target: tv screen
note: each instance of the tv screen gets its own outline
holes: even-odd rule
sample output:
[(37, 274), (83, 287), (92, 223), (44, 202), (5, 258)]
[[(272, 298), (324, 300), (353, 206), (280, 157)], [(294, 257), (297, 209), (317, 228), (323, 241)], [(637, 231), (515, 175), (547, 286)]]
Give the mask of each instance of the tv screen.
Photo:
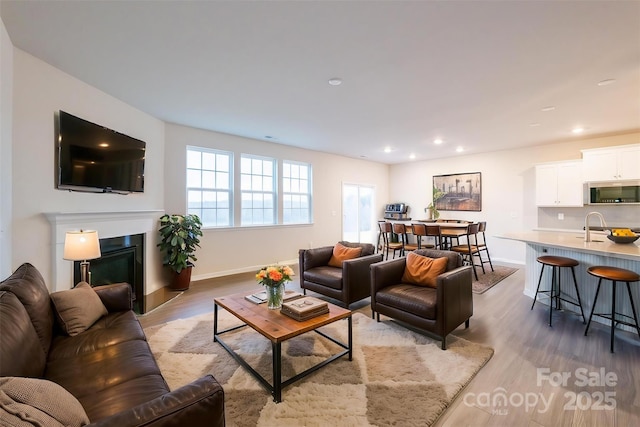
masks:
[(145, 142), (128, 136), (90, 122), (63, 111), (59, 111), (57, 147), (58, 177), (57, 185), (59, 189), (82, 191), (127, 193), (144, 191)]

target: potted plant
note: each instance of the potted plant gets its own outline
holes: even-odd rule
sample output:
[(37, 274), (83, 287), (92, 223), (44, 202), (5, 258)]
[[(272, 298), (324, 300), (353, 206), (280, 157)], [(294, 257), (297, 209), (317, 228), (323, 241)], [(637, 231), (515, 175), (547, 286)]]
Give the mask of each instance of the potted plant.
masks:
[(432, 202), (428, 205), (427, 209), (429, 210), (429, 219), (435, 220), (439, 218), (440, 214), (435, 205), (436, 205), (437, 200), (441, 199), (445, 194), (444, 192), (439, 190), (438, 188), (434, 186), (433, 189)]
[(170, 287), (174, 290), (185, 290), (189, 288), (190, 281), (193, 262), (198, 260), (194, 254), (200, 242), (199, 237), (203, 236), (201, 230), (202, 224), (200, 218), (194, 214), (181, 215), (175, 214), (170, 215), (166, 214), (160, 218), (160, 226), (159, 231), (161, 239), (157, 245), (163, 253), (163, 265), (168, 266), (174, 273), (173, 279)]

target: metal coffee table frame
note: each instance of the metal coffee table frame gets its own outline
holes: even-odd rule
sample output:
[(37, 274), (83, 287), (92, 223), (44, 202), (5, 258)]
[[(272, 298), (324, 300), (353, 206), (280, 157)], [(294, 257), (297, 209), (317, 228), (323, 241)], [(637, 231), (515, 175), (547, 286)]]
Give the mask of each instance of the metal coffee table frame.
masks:
[[(311, 330), (340, 346), (344, 350), (305, 370), (282, 382), (282, 358), (281, 345), (284, 340), (274, 340), (264, 335), (264, 333), (246, 322), (240, 325), (235, 326), (218, 332), (218, 313), (219, 305), (217, 299), (214, 302), (214, 325), (213, 340), (218, 343), (242, 366), (255, 378), (257, 379), (264, 388), (272, 394), (274, 402), (279, 403), (282, 399), (282, 389), (316, 371), (322, 367), (348, 354), (348, 361), (352, 360), (353, 339), (352, 334), (352, 317), (351, 313), (344, 317), (338, 317), (325, 324), (320, 324)], [(272, 365), (273, 385), (251, 366), (237, 353), (226, 343), (221, 338), (222, 335), (247, 326), (251, 327), (255, 332), (259, 333), (271, 341), (272, 347)], [(316, 329), (344, 318), (348, 319), (348, 343), (346, 344)], [(222, 307), (243, 322), (244, 320), (235, 313), (227, 308)], [(305, 331), (295, 335), (298, 336), (311, 331)]]

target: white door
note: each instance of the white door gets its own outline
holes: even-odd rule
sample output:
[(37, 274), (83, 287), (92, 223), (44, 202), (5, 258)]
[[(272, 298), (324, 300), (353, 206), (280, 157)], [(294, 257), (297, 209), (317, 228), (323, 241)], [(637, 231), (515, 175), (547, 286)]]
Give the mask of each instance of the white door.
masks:
[(375, 244), (376, 239), (374, 205), (374, 187), (365, 185), (347, 184), (343, 184), (343, 197), (342, 210), (343, 226), (342, 239), (351, 242), (370, 243)]

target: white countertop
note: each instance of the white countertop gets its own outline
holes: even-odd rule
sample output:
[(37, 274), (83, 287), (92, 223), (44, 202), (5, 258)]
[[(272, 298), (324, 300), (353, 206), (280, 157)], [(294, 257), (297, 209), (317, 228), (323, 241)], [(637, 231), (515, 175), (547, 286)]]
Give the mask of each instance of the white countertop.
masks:
[(592, 253), (637, 261), (640, 261), (640, 246), (638, 246), (640, 239), (631, 244), (617, 244), (611, 241), (602, 233), (591, 232), (591, 242), (584, 242), (584, 232), (539, 231), (530, 231), (526, 232), (516, 232), (508, 233), (495, 237), (547, 246), (573, 250), (577, 252)]

